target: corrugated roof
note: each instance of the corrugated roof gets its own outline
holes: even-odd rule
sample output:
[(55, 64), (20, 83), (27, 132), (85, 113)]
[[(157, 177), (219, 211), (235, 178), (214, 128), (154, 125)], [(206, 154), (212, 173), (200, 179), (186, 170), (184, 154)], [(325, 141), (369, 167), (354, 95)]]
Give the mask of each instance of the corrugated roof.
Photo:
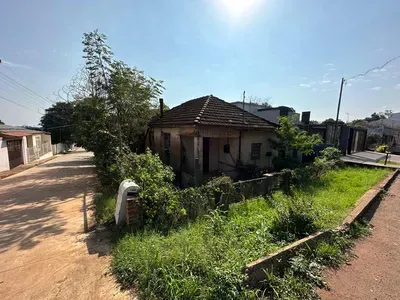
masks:
[(0, 132), (0, 136), (5, 137), (21, 137), (28, 136), (32, 135), (32, 133), (28, 133), (20, 131), (16, 132), (11, 132), (12, 131), (8, 132)]
[(270, 129), (274, 128), (278, 125), (252, 114), (232, 104), (218, 98), (212, 95), (205, 96), (188, 101), (163, 113), (163, 117), (150, 122), (150, 126), (165, 126), (188, 125), (200, 125), (217, 126), (241, 128), (251, 128)]

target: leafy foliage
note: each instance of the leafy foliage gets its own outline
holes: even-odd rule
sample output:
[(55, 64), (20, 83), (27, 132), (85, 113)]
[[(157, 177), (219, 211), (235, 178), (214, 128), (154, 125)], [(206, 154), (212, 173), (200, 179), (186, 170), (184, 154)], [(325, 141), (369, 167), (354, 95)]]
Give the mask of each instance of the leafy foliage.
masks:
[(1, 119), (0, 121), (0, 125), (4, 125), (5, 124)]
[(322, 143), (322, 139), (320, 135), (316, 134), (308, 135), (306, 131), (301, 130), (297, 127), (293, 125), (295, 124), (287, 117), (279, 117), (280, 125), (277, 130), (278, 142), (276, 142), (279, 149), (283, 149), (284, 151), (287, 149), (293, 149), (298, 151), (306, 155), (312, 154), (314, 151), (313, 149), (315, 145)]
[(73, 102), (57, 102), (49, 108), (45, 110), (45, 114), (41, 118), (40, 124), (43, 128), (44, 132), (45, 131), (51, 132), (52, 143), (61, 143), (72, 144), (72, 129), (71, 124), (73, 123), (72, 118), (74, 107)]
[(389, 151), (389, 146), (385, 144), (378, 146), (376, 150), (376, 152), (383, 153), (387, 153), (385, 152)]
[(115, 197), (104, 194), (97, 194), (95, 197), (95, 203), (96, 211), (95, 218), (97, 223), (101, 224), (106, 223), (112, 220), (113, 221), (116, 203)]

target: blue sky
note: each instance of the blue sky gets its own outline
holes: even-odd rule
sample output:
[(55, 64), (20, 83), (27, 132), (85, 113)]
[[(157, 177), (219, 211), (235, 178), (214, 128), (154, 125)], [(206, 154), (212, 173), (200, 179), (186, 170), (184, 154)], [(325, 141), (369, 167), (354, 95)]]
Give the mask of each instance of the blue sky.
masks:
[[(192, 98), (208, 94), (212, 94), (228, 101), (239, 101), (244, 89), (248, 95), (271, 98), (272, 105), (286, 105), (294, 107), (297, 111), (312, 110), (311, 119), (323, 120), (329, 117), (335, 117), (339, 86), (341, 77), (347, 78), (379, 65), (400, 54), (400, 42), (398, 30), (400, 26), (400, 1), (344, 0), (329, 1), (315, 0), (242, 0), (96, 1), (37, 1), (1, 0), (1, 27), (0, 58), (5, 61), (0, 67), (0, 72), (23, 84), (42, 96), (55, 100), (54, 93), (69, 81), (82, 61), (81, 37), (84, 33), (97, 28), (106, 34), (117, 58), (144, 70), (147, 75), (163, 80), (166, 90), (163, 96), (167, 104), (172, 107)], [(373, 112), (388, 109), (400, 112), (400, 59), (382, 69), (354, 81), (349, 81), (343, 92), (342, 119), (365, 117)], [(35, 98), (38, 102), (7, 85), (3, 77), (0, 81), (0, 95), (35, 110), (30, 111), (0, 99), (0, 119), (9, 124), (20, 125), (24, 124), (35, 125), (41, 118), (36, 109), (49, 105), (41, 98)]]

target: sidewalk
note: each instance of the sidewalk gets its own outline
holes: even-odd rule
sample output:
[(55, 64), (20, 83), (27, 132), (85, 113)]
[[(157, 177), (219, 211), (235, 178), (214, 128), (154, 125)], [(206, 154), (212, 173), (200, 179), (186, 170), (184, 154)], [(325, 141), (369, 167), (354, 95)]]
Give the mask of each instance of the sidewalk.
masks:
[(40, 160), (35, 161), (29, 164), (24, 165), (24, 164), (18, 166), (10, 170), (0, 172), (0, 180), (16, 174), (22, 172), (31, 168), (39, 165), (58, 157), (57, 155), (53, 155), (52, 157)]
[(373, 226), (372, 235), (358, 242), (353, 250), (354, 257), (349, 264), (336, 271), (332, 270), (327, 270), (326, 279), (330, 291), (324, 290), (320, 290), (320, 295), (323, 300), (340, 299), (352, 299), (356, 300), (375, 299), (400, 299), (400, 202), (400, 177), (397, 177), (383, 200), (372, 207), (368, 213), (371, 218), (371, 225)]

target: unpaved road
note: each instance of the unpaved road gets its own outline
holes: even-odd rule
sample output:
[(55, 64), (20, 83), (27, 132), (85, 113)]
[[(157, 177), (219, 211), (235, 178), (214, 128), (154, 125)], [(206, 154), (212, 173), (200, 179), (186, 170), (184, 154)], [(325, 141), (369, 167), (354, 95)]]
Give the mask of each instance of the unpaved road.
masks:
[(9, 299), (128, 299), (127, 295), (121, 292), (108, 272), (109, 258), (106, 254), (110, 245), (95, 233), (90, 234), (83, 234), (83, 191), (90, 191), (94, 183), (94, 170), (90, 159), (91, 155), (81, 151), (59, 157), (49, 162), (0, 181), (0, 299), (4, 300)]
[(358, 242), (354, 249), (355, 258), (350, 261), (350, 265), (346, 265), (337, 271), (328, 270), (326, 280), (331, 290), (329, 291), (324, 290), (319, 292), (323, 300), (340, 299), (364, 300), (375, 299), (383, 300), (392, 299), (400, 299), (400, 177), (397, 177), (383, 200), (372, 207), (368, 213), (373, 227), (372, 235)]

